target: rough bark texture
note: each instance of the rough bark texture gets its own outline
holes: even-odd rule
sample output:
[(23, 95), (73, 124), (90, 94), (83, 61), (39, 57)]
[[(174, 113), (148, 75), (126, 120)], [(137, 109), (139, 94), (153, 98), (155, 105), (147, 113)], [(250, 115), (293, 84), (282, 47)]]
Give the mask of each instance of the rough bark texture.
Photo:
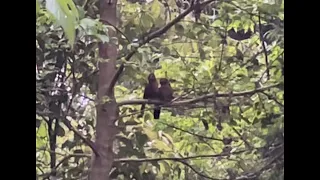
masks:
[[(96, 136), (96, 146), (100, 156), (94, 156), (92, 163), (90, 175), (90, 180), (108, 180), (114, 157), (113, 152), (113, 145), (114, 137), (117, 132), (117, 128), (114, 124), (115, 120), (119, 117), (117, 104), (115, 100), (113, 88), (111, 91), (107, 92), (109, 88), (112, 78), (116, 72), (117, 45), (109, 43), (105, 44), (100, 44), (99, 49), (99, 54), (101, 58), (109, 61), (100, 62), (99, 67), (99, 87), (97, 96), (99, 102), (102, 102), (103, 97), (108, 96), (111, 100), (106, 103), (100, 103), (97, 107), (97, 113)], [(116, 8), (117, 0), (100, 0), (100, 17), (102, 20), (102, 22), (108, 22), (112, 24), (112, 25), (116, 25), (117, 20), (116, 15)], [(116, 36), (116, 32), (110, 29), (109, 30), (109, 34), (110, 38)]]

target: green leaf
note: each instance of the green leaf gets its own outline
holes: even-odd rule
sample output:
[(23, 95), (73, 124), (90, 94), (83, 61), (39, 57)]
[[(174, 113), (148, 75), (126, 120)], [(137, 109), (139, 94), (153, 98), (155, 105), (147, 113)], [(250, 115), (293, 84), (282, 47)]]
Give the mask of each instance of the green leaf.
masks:
[(106, 43), (110, 41), (108, 40), (110, 40), (108, 36), (106, 35), (97, 34), (96, 37), (98, 37), (98, 38), (102, 43)]
[(194, 32), (195, 31), (190, 31), (186, 33), (185, 36), (191, 39), (197, 40), (196, 36)]
[(154, 140), (157, 139), (158, 135), (157, 133), (148, 128), (143, 128), (144, 133), (147, 135), (150, 140)]
[(236, 20), (232, 22), (230, 26), (234, 28), (235, 32), (237, 32), (239, 28), (240, 30), (241, 26), (241, 22), (242, 24), (241, 20)]
[(170, 169), (170, 165), (165, 161), (161, 161), (160, 163), (159, 161), (160, 168), (160, 172), (165, 173)]
[(82, 18), (79, 24), (82, 28), (87, 29), (91, 29), (96, 27), (97, 25), (97, 21), (90, 18), (84, 18), (83, 20)]
[(41, 121), (41, 123), (37, 132), (37, 136), (42, 137), (40, 138), (47, 137), (47, 125), (45, 121)]
[(184, 33), (184, 28), (181, 24), (177, 23), (176, 25), (175, 23), (175, 27), (176, 31), (180, 33)]
[(85, 18), (86, 12), (83, 7), (79, 6), (77, 6), (78, 11), (79, 15), (79, 20)]
[(216, 19), (213, 23), (212, 25), (218, 27), (222, 27), (223, 25), (223, 21), (222, 21), (218, 19)]
[(36, 15), (39, 13), (40, 9), (40, 5), (39, 0), (36, 0)]
[(153, 23), (153, 19), (151, 15), (147, 13), (143, 13), (141, 14), (141, 18), (140, 20), (141, 24), (144, 28), (149, 29), (152, 27), (154, 22)]
[(65, 136), (65, 131), (62, 126), (61, 126), (57, 124), (56, 125), (58, 126), (57, 131), (56, 133), (58, 134), (56, 135), (62, 137)]
[(206, 58), (206, 55), (204, 50), (202, 50), (204, 49), (200, 47), (199, 49), (200, 59), (203, 60)]
[(157, 0), (153, 0), (151, 7), (152, 17), (155, 19), (159, 18), (159, 17), (161, 14), (161, 10), (162, 4)]
[(156, 139), (156, 140), (153, 141), (153, 146), (162, 151), (171, 151), (172, 149), (164, 142)]
[(47, 0), (46, 3), (46, 7), (48, 10), (54, 17), (57, 21), (58, 24), (63, 28), (67, 38), (69, 39), (69, 43), (73, 46), (75, 41), (75, 26), (77, 22), (79, 17), (78, 12), (75, 5), (72, 0)]
[(68, 16), (69, 17), (73, 17), (76, 19), (74, 20), (79, 20), (79, 16), (78, 11), (73, 1), (71, 0), (57, 0), (64, 14)]
[(37, 131), (36, 138), (36, 148), (40, 148), (45, 147), (45, 146), (47, 142), (47, 125), (45, 121), (41, 121), (41, 123)]
[(168, 134), (163, 132), (162, 135), (169, 140), (168, 141), (172, 146), (174, 142), (174, 141), (172, 137)]
[(262, 4), (262, 5), (258, 7), (258, 10), (262, 12), (266, 12), (270, 14), (273, 14), (278, 15), (278, 14), (280, 11), (281, 6), (277, 4)]

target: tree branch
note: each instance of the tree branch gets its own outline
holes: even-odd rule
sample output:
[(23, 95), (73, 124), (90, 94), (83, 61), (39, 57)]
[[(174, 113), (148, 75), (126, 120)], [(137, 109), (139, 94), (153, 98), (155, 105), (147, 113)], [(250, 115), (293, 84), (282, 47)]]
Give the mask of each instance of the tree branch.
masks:
[[(162, 105), (168, 107), (185, 105), (203, 101), (209, 98), (216, 97), (229, 97), (230, 95), (230, 93), (209, 93), (209, 94), (194, 98), (195, 99), (191, 99), (173, 102), (169, 104), (161, 101), (155, 100), (145, 100), (143, 99), (129, 100), (118, 102), (118, 106), (140, 104), (149, 104)], [(240, 96), (251, 95), (260, 92), (262, 92), (269, 89), (277, 87), (281, 84), (279, 83), (256, 89), (252, 90), (235, 93), (232, 94), (233, 97)]]
[(91, 158), (91, 155), (89, 154), (75, 153), (73, 154), (72, 154), (65, 156), (56, 166), (55, 168), (56, 170), (59, 166), (72, 157), (78, 157), (82, 158), (86, 157), (87, 158)]
[(241, 135), (239, 131), (233, 127), (232, 128), (235, 132), (247, 146), (248, 148), (253, 149), (253, 146), (242, 136), (244, 135)]
[[(138, 162), (151, 162), (168, 160), (175, 161), (180, 161), (192, 159), (203, 158), (211, 158), (222, 157), (239, 154), (246, 152), (248, 150), (240, 150), (242, 151), (238, 151), (231, 153), (225, 153), (206, 155), (202, 155), (183, 157), (172, 157), (154, 158), (141, 158), (137, 159), (127, 158), (116, 159), (113, 161), (119, 163)], [(59, 166), (65, 161), (72, 157), (85, 157), (90, 158), (91, 156), (91, 154), (78, 153), (73, 153), (75, 154), (70, 154), (64, 157), (56, 166), (57, 167)]]
[(223, 157), (232, 155), (239, 154), (246, 152), (246, 150), (241, 150), (243, 151), (238, 151), (231, 153), (222, 153), (218, 154), (204, 155), (191, 156), (185, 157), (172, 157), (154, 158), (141, 158), (137, 159), (127, 158), (119, 159), (115, 159), (115, 162), (122, 162), (120, 163), (129, 162), (150, 162), (161, 161), (168, 160), (175, 161), (179, 161), (191, 159), (204, 158), (210, 158)]
[(285, 105), (280, 102), (275, 98), (268, 94), (264, 92), (260, 92), (263, 94), (266, 96), (267, 96), (268, 99), (272, 100), (278, 104), (279, 106), (284, 107), (284, 106)]

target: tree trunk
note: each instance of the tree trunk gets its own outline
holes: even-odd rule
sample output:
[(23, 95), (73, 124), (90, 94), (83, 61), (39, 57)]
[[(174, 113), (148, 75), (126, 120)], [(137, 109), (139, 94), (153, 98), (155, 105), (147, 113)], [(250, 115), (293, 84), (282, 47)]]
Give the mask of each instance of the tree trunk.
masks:
[[(111, 91), (107, 92), (109, 88), (112, 78), (116, 72), (117, 44), (107, 43), (103, 44), (101, 43), (99, 47), (99, 57), (104, 61), (99, 63), (99, 77), (98, 86), (99, 86), (97, 95), (98, 103), (97, 107), (96, 140), (95, 144), (98, 152), (99, 152), (99, 156), (94, 155), (94, 158), (92, 162), (90, 176), (90, 180), (109, 180), (109, 173), (112, 167), (114, 157), (113, 150), (113, 144), (114, 138), (117, 132), (117, 127), (113, 124), (119, 115), (118, 107), (114, 95), (113, 86)], [(117, 0), (100, 0), (100, 17), (103, 22), (108, 22), (115, 26), (117, 21), (116, 14), (116, 8)], [(109, 34), (110, 38), (116, 36), (116, 32), (109, 28)], [(108, 102), (104, 102), (103, 98), (107, 96), (109, 98)]]

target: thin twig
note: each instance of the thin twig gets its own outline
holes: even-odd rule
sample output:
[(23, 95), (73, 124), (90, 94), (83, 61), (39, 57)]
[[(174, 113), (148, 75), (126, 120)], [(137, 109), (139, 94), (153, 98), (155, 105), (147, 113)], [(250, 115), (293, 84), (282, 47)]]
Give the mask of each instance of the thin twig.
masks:
[(78, 96), (82, 97), (89, 100), (90, 101), (95, 102), (95, 100), (85, 95), (79, 94)]
[[(136, 115), (141, 113), (141, 109), (140, 111), (137, 111), (132, 113), (120, 115), (118, 118), (119, 119), (126, 117), (133, 116), (131, 115)], [(152, 110), (155, 108), (153, 107), (149, 108), (146, 108), (142, 111), (144, 112), (145, 111)]]
[(269, 68), (266, 69), (262, 74), (258, 81), (258, 82), (262, 82), (262, 78), (263, 78), (265, 73), (267, 73), (268, 69), (272, 68), (273, 63), (283, 54), (284, 54), (284, 49), (275, 59), (274, 57), (274, 61), (273, 61), (269, 64)]
[(204, 174), (203, 174), (196, 170), (196, 169), (186, 162), (181, 160), (177, 160), (177, 162), (179, 162), (190, 168), (190, 169), (200, 176), (211, 180), (229, 180), (227, 179), (222, 179), (212, 178)]
[(213, 140), (220, 141), (222, 142), (223, 140), (221, 139), (209, 137), (204, 136), (196, 134), (192, 132), (190, 132), (188, 131), (175, 126), (162, 122), (159, 122), (166, 125), (167, 125), (167, 126), (181, 131), (189, 134), (200, 138)]
[(267, 77), (269, 81), (270, 79), (269, 63), (268, 60), (268, 53), (265, 45), (265, 41), (262, 33), (262, 25), (261, 21), (260, 12), (259, 13), (258, 21), (259, 23), (259, 28), (260, 40), (262, 44), (263, 49), (265, 57), (266, 69)]
[(72, 75), (73, 79), (72, 77), (73, 84), (72, 82), (73, 86), (72, 95), (67, 107), (66, 112), (67, 115), (70, 109), (72, 104), (77, 92), (76, 93), (76, 88), (78, 84), (76, 78), (75, 74), (74, 61), (73, 61), (71, 66), (72, 70)]
[(233, 127), (232, 128), (235, 132), (247, 146), (251, 149), (253, 149), (253, 147), (240, 133), (240, 132)]
[(118, 28), (106, 20), (104, 20), (100, 18), (100, 21), (109, 25), (113, 27), (114, 29), (115, 27), (115, 30), (121, 34), (123, 36), (124, 36), (127, 41), (130, 42), (130, 39)]
[[(221, 51), (219, 63), (218, 68), (215, 70), (217, 70), (214, 76), (214, 78), (221, 69), (222, 63), (224, 52), (225, 47), (225, 43), (222, 43)], [(224, 38), (223, 36), (224, 40), (225, 41), (226, 41), (227, 33), (227, 24), (224, 28)]]
[(277, 99), (268, 94), (264, 92), (260, 92), (263, 94), (266, 96), (267, 96), (267, 98), (272, 100), (282, 107), (284, 107), (284, 104), (280, 103)]

